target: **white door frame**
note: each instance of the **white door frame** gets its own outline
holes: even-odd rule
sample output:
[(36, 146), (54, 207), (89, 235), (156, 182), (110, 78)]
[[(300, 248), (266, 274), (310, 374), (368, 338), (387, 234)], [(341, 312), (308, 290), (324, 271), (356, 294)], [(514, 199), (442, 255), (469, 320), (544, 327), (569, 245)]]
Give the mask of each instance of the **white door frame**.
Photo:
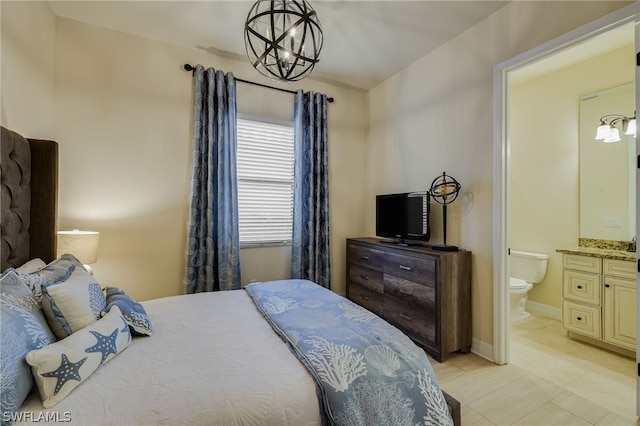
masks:
[[(640, 418), (640, 352), (638, 342), (640, 342), (640, 315), (636, 315), (636, 324), (637, 328), (636, 345), (636, 363), (638, 367), (636, 379), (636, 415)], [(640, 135), (636, 135), (636, 154), (638, 161), (636, 172), (636, 239), (637, 241), (638, 225), (640, 222), (640, 197), (637, 196), (637, 192), (640, 187)], [(635, 35), (636, 69), (635, 75), (636, 82), (640, 82), (640, 17), (636, 20), (635, 27)], [(636, 277), (636, 312), (640, 306), (640, 291), (637, 290), (638, 284), (640, 281), (640, 250), (636, 243), (636, 269), (637, 273)], [(636, 110), (640, 105), (640, 85), (636, 83)]]
[(494, 117), (494, 130), (493, 227), (494, 231), (493, 248), (493, 280), (494, 284), (493, 301), (493, 361), (500, 365), (508, 363), (510, 358), (509, 341), (509, 298), (508, 279), (509, 275), (508, 264), (508, 238), (509, 220), (508, 201), (509, 163), (509, 136), (507, 126), (508, 100), (508, 72), (525, 66), (622, 25), (638, 21), (637, 17), (640, 16), (640, 4), (636, 2), (532, 49), (494, 66), (494, 87), (493, 91)]

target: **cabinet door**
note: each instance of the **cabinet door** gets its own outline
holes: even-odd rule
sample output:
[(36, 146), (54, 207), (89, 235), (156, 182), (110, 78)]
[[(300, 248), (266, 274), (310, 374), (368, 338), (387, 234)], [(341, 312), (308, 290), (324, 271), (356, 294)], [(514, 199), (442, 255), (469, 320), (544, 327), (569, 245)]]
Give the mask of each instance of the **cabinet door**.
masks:
[(635, 281), (607, 276), (605, 278), (604, 301), (604, 340), (612, 344), (620, 346), (633, 351), (636, 351), (636, 285)]

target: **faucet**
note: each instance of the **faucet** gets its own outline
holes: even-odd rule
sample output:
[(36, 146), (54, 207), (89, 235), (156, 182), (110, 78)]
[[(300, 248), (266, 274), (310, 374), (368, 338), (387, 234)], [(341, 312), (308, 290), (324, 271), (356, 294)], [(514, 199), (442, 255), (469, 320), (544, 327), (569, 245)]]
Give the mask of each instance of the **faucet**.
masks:
[(627, 251), (631, 252), (635, 252), (636, 250), (636, 236), (634, 236), (631, 241), (631, 242), (628, 243), (628, 246)]

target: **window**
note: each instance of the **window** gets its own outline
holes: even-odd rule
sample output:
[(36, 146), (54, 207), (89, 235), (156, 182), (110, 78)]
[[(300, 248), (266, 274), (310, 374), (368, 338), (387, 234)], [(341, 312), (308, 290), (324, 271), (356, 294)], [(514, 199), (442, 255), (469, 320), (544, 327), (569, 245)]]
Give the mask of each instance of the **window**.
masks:
[(284, 124), (276, 124), (247, 119), (238, 119), (237, 128), (237, 164), (239, 215), (239, 234), (241, 246), (280, 244), (290, 243), (292, 238), (293, 172), (294, 131), (292, 123)]

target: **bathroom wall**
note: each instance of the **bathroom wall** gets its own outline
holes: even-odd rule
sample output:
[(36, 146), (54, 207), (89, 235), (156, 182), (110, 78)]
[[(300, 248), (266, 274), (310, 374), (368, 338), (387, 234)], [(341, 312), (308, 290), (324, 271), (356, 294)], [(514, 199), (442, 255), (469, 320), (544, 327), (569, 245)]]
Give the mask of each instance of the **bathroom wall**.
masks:
[[(634, 50), (633, 43), (607, 53), (511, 87), (509, 132), (510, 154), (509, 204), (510, 212), (510, 248), (518, 250), (546, 253), (550, 256), (546, 278), (529, 292), (529, 298), (534, 308), (544, 308), (551, 314), (560, 315), (562, 288), (561, 255), (555, 249), (577, 246), (579, 234), (579, 157), (578, 153), (579, 101), (581, 96), (601, 90), (634, 81)], [(594, 136), (597, 124), (594, 122)]]

